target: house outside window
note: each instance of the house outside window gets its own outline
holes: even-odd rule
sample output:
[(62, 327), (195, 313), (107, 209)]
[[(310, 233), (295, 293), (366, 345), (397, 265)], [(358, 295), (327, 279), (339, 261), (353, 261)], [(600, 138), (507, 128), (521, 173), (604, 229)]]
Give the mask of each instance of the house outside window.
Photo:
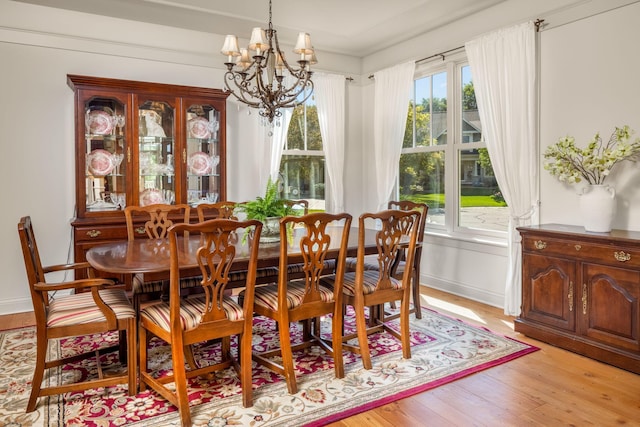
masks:
[(309, 211), (325, 211), (325, 160), (316, 105), (312, 95), (306, 102), (294, 107), (288, 130), (280, 167), (280, 177), (284, 190), (283, 197), (289, 199), (305, 199), (309, 201)]
[(465, 58), (459, 55), (445, 61), (417, 67), (413, 95), (410, 100), (399, 170), (398, 195), (400, 199), (427, 203), (429, 210), (427, 220), (427, 229), (458, 233), (482, 234), (503, 237), (507, 230), (508, 222), (508, 211), (493, 172), (486, 145), (482, 137), (482, 125), (479, 118), (471, 72)]

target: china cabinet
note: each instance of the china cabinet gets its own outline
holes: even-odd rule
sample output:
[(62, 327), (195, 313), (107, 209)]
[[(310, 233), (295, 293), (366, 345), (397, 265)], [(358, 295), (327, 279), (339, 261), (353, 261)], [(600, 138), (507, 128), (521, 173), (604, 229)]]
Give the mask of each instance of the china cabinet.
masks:
[(515, 321), (515, 330), (531, 337), (640, 374), (640, 232), (616, 230), (606, 233), (589, 233), (580, 227), (552, 224), (533, 227), (522, 227), (518, 229), (522, 237), (522, 301), (521, 314)]
[(85, 261), (85, 251), (93, 245), (127, 238), (123, 209), (127, 205), (147, 205), (155, 203), (188, 203), (193, 207), (205, 201), (226, 200), (225, 126), (227, 93), (214, 89), (71, 75), (67, 75), (67, 83), (74, 92), (75, 112), (76, 216), (73, 221), (75, 261)]

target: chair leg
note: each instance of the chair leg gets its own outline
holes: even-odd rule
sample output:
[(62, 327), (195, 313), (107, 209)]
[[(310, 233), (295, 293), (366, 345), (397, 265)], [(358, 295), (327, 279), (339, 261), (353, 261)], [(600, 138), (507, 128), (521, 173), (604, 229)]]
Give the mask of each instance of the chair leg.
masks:
[(137, 347), (136, 326), (137, 322), (135, 316), (127, 320), (127, 328), (126, 332), (127, 346), (128, 392), (129, 396), (136, 395), (138, 391), (137, 378), (137, 360), (138, 354)]
[(414, 273), (412, 282), (413, 300), (415, 315), (416, 319), (422, 319), (421, 307), (420, 288), (420, 280), (419, 282), (420, 275), (419, 262), (414, 269)]
[(145, 391), (147, 388), (147, 384), (143, 380), (143, 374), (148, 372), (147, 354), (148, 344), (148, 340), (147, 336), (146, 329), (140, 325), (138, 333), (139, 345), (139, 362), (138, 360), (140, 374), (140, 378), (139, 391)]
[(410, 333), (409, 326), (409, 293), (404, 291), (404, 296), (401, 302), (400, 325), (401, 341), (403, 354), (403, 358), (407, 359), (411, 359)]
[(35, 410), (37, 400), (39, 396), (45, 368), (46, 362), (47, 347), (48, 341), (44, 332), (41, 333), (38, 329), (37, 335), (36, 352), (37, 350), (36, 359), (36, 365), (33, 376), (32, 383), (32, 388), (26, 410), (27, 413), (32, 412)]
[(293, 394), (297, 393), (297, 386), (290, 339), (288, 319), (279, 319), (278, 322), (282, 363), (284, 369), (287, 386), (289, 393)]
[(364, 311), (365, 309), (363, 301), (356, 297), (354, 305), (354, 309), (356, 317), (356, 330), (360, 349), (360, 353), (362, 360), (364, 369), (368, 370), (372, 368), (368, 342), (367, 329), (367, 325)]
[(238, 337), (240, 362), (241, 366), (241, 383), (243, 399), (243, 407), (249, 407), (253, 406), (252, 375), (252, 348), (251, 343), (252, 339), (251, 326), (248, 326), (242, 334), (242, 335)]
[[(341, 303), (340, 307), (336, 307), (332, 321), (332, 344), (334, 363), (335, 374), (336, 378), (344, 378), (344, 365), (342, 349), (343, 316), (339, 316), (343, 306)], [(318, 326), (317, 336), (320, 336), (319, 324)]]
[(182, 346), (182, 340), (179, 340), (181, 343), (175, 342), (171, 345), (172, 351), (172, 363), (178, 407), (182, 426), (191, 426), (191, 417), (189, 403), (185, 365), (185, 359), (183, 349), (190, 346)]

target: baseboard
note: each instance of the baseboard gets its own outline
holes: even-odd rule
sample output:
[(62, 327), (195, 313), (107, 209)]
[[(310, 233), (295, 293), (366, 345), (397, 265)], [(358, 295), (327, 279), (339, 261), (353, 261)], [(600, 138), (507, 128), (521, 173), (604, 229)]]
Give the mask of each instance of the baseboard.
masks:
[(504, 308), (504, 295), (498, 294), (464, 284), (455, 282), (447, 281), (425, 275), (421, 275), (420, 281), (422, 287), (432, 288), (482, 303), (502, 309)]
[(33, 311), (33, 304), (31, 298), (19, 298), (21, 299), (6, 300), (0, 301), (0, 315), (14, 314), (16, 313), (29, 312)]

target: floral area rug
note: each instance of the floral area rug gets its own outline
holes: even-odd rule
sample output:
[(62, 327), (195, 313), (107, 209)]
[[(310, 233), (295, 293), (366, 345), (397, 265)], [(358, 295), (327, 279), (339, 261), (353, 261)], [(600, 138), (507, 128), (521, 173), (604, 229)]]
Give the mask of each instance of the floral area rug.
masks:
[[(332, 359), (316, 346), (296, 353), (295, 360), (299, 392), (294, 395), (289, 395), (282, 376), (253, 364), (254, 407), (243, 409), (240, 383), (232, 369), (221, 371), (213, 381), (197, 378), (190, 381), (190, 398), (193, 423), (197, 426), (320, 426), (429, 389), (456, 379), (511, 360), (538, 349), (529, 345), (462, 322), (423, 308), (423, 319), (418, 320), (411, 316), (412, 359), (403, 359), (400, 343), (392, 335), (382, 332), (369, 336), (373, 369), (364, 371), (360, 357), (345, 351), (345, 378), (335, 379)], [(35, 327), (0, 332), (0, 426), (94, 426), (98, 427), (131, 426), (179, 426), (178, 410), (157, 394), (148, 390), (135, 396), (128, 396), (124, 385), (40, 398), (36, 411), (25, 415), (35, 361)], [(57, 341), (50, 346), (51, 355), (69, 354), (103, 345), (118, 338), (114, 336), (87, 336)], [(88, 361), (67, 365), (45, 378), (45, 382), (58, 383), (94, 375), (96, 370), (95, 361)], [(278, 337), (274, 322), (259, 317), (254, 320), (254, 350), (263, 351), (278, 345)], [(149, 353), (153, 368), (161, 373), (171, 369), (170, 348), (153, 339)], [(220, 347), (216, 344), (203, 345), (194, 351), (201, 364), (217, 360)], [(117, 353), (104, 356), (103, 366), (113, 362), (118, 370)], [(301, 328), (295, 323), (290, 330), (294, 342), (301, 337)], [(353, 329), (353, 318), (347, 314), (345, 321), (346, 330)], [(322, 331), (330, 331), (330, 318), (322, 321)]]

